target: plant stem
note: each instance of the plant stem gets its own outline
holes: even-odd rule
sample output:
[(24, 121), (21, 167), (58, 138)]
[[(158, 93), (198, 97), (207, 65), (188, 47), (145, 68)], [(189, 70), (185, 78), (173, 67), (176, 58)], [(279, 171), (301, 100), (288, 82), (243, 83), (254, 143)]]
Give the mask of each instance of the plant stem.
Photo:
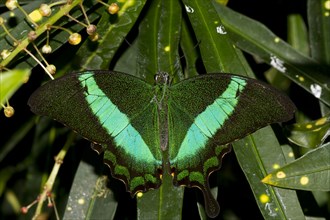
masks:
[[(60, 10), (52, 16), (44, 23), (37, 27), (35, 31), (37, 36), (39, 36), (43, 33), (48, 30), (48, 27), (52, 25), (68, 13), (75, 7), (84, 0), (72, 0), (71, 4), (66, 4), (62, 6)], [(10, 61), (14, 59), (17, 55), (18, 54), (27, 47), (30, 42), (27, 37), (26, 38), (22, 40), (6, 59), (0, 62), (0, 66), (7, 66)]]
[(76, 136), (77, 135), (73, 132), (71, 132), (64, 146), (55, 158), (55, 163), (51, 172), (44, 186), (43, 192), (40, 195), (37, 208), (34, 216), (33, 219), (37, 219), (37, 218), (41, 213), (43, 204), (49, 194), (52, 190), (56, 177), (67, 152), (72, 143)]

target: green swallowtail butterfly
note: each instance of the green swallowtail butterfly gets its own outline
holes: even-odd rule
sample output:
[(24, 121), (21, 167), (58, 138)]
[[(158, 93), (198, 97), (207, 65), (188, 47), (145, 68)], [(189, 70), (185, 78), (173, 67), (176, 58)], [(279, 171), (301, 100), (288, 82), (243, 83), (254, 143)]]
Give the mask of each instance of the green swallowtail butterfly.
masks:
[(151, 85), (139, 78), (123, 73), (97, 70), (70, 74), (47, 83), (36, 91), (30, 98), (28, 103), (34, 113), (51, 117), (73, 129), (87, 139), (98, 144), (100, 150), (104, 151), (104, 162), (110, 166), (113, 176), (124, 181), (127, 189), (133, 195), (139, 191), (146, 191), (151, 188), (158, 188), (162, 183), (161, 175), (166, 172), (172, 174), (174, 186), (182, 185), (200, 188), (204, 195), (206, 212), (211, 217), (217, 216), (220, 209), (218, 204), (211, 194), (208, 182), (209, 174), (220, 168), (222, 156), (230, 150), (226, 145), (251, 133), (262, 127), (272, 123), (287, 121), (293, 117), (295, 107), (288, 97), (268, 85), (253, 79), (236, 75), (226, 74), (208, 74), (190, 78), (170, 86), (168, 73), (161, 73), (156, 75), (155, 85)]

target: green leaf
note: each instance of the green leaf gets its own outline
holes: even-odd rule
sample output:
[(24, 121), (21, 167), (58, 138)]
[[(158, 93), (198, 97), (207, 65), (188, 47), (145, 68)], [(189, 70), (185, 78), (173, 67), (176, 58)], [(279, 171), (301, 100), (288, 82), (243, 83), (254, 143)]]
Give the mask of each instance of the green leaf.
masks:
[[(265, 219), (290, 219), (294, 218), (299, 219), (304, 219), (304, 215), (300, 205), (295, 191), (273, 187), (264, 184), (260, 181), (267, 173), (271, 172), (275, 169), (286, 164), (284, 153), (270, 127), (261, 129), (244, 139), (238, 141), (233, 144), (236, 156), (238, 159), (240, 165), (243, 170), (253, 192), (256, 201), (262, 214)], [(285, 208), (290, 206), (290, 209)]]
[(22, 84), (27, 82), (29, 78), (30, 74), (30, 70), (26, 69), (14, 69), (16, 70), (11, 70), (1, 73), (0, 74), (0, 109), (4, 106), (11, 97), (19, 88)]
[(5, 169), (1, 169), (0, 172), (0, 179), (1, 177), (0, 186), (0, 196), (2, 196), (6, 189), (8, 181), (12, 176), (13, 175), (14, 175), (17, 170), (15, 167), (11, 166), (12, 167), (5, 167)]
[(182, 215), (182, 207), (184, 187), (174, 187), (172, 181), (172, 177), (168, 174), (163, 174), (162, 184), (159, 189), (151, 191), (144, 193), (142, 197), (138, 197), (137, 202), (138, 219), (149, 219), (152, 215), (156, 219), (181, 219)]
[(184, 78), (187, 78), (198, 75), (198, 73), (195, 65), (196, 65), (199, 55), (196, 50), (196, 44), (192, 38), (189, 29), (186, 18), (185, 20), (184, 18), (182, 21), (182, 28), (180, 42), (180, 46), (183, 52), (186, 63), (186, 66), (184, 70)]
[(281, 145), (282, 150), (287, 164), (288, 163), (289, 163), (295, 160), (294, 155), (294, 154), (293, 150), (291, 146), (287, 144), (283, 145)]
[[(288, 42), (291, 46), (305, 55), (309, 55), (308, 35), (306, 26), (301, 15), (295, 14), (293, 14), (288, 16)], [(268, 81), (273, 86), (283, 91), (288, 91), (291, 84), (291, 80), (289, 79), (274, 67), (272, 67), (267, 71), (265, 72), (265, 76)]]
[(160, 0), (150, 2), (149, 9), (146, 13), (144, 18), (141, 22), (139, 26), (139, 34), (136, 40), (137, 55), (136, 62), (137, 63), (136, 74), (141, 77), (146, 79), (150, 83), (154, 81), (154, 74), (159, 70), (159, 64), (158, 60), (159, 56), (158, 54), (159, 50), (158, 43), (158, 33), (160, 22), (159, 22), (161, 10), (160, 5)]
[(82, 161), (79, 165), (78, 169), (76, 173), (74, 181), (72, 185), (63, 219), (113, 219), (117, 208), (117, 203), (112, 192), (107, 188), (107, 182), (108, 178), (105, 176), (99, 176), (94, 172), (94, 167)]
[(137, 65), (137, 74), (144, 77), (148, 82), (153, 83), (154, 81), (154, 76), (157, 72), (162, 71), (168, 72), (173, 77), (178, 77), (182, 79), (181, 67), (180, 66), (178, 51), (179, 40), (181, 31), (181, 8), (178, 1), (174, 0), (168, 4), (162, 1), (153, 1), (149, 7), (149, 9), (139, 27), (139, 35), (137, 39), (138, 50)]
[(313, 59), (305, 56), (293, 48), (270, 31), (270, 30), (260, 23), (219, 4), (214, 4), (221, 19), (232, 39), (238, 47), (247, 52), (257, 56), (284, 74), (297, 84), (312, 94), (330, 107), (330, 89), (326, 86), (325, 82), (329, 82), (329, 78), (327, 77), (328, 68), (322, 65)]
[(329, 115), (316, 120), (310, 122), (298, 123), (297, 123), (293, 125), (289, 126), (286, 127), (287, 133), (289, 134), (288, 139), (293, 143), (299, 146), (309, 148), (315, 148), (321, 145), (329, 135), (330, 124), (330, 120)]
[[(318, 0), (313, 1), (309, 0), (307, 3), (307, 15), (309, 27), (309, 33), (311, 56), (317, 60), (321, 63), (326, 65), (330, 65), (330, 35), (328, 30), (328, 26), (330, 25), (329, 15), (329, 11), (330, 7), (328, 1)], [(322, 115), (323, 116), (330, 113), (330, 108), (322, 103), (320, 103)]]
[(92, 42), (86, 41), (80, 48), (75, 57), (74, 65), (74, 69), (84, 70), (89, 69), (108, 69), (111, 61), (117, 50), (121, 45), (127, 35), (137, 20), (138, 16), (146, 2), (146, 0), (136, 0), (132, 1), (126, 1), (122, 3), (118, 3), (121, 11), (114, 15), (109, 15), (108, 11), (103, 11), (102, 16), (100, 20), (97, 25), (100, 38), (97, 42)]
[(261, 182), (280, 187), (295, 189), (307, 190), (326, 191), (330, 191), (330, 178), (329, 180), (330, 172), (330, 142), (320, 147), (309, 152), (300, 158), (291, 163), (284, 166), (266, 176)]
[(307, 6), (308, 12), (307, 10), (309, 29), (309, 33), (311, 52), (311, 56), (315, 59), (324, 64), (330, 65), (330, 35), (329, 28), (330, 24), (329, 13), (330, 7), (328, 1), (320, 0), (307, 0)]
[[(186, 1), (185, 7), (195, 34), (200, 44), (199, 46), (204, 63), (205, 68), (208, 73), (217, 72), (231, 73), (245, 75), (250, 77), (254, 77), (254, 74), (246, 61), (241, 51), (235, 47), (224, 26), (222, 25), (220, 17), (217, 13), (214, 6), (209, 2), (203, 2), (203, 4), (197, 1)], [(187, 57), (191, 56), (188, 50)]]
[(240, 66), (240, 63), (232, 43), (228, 36), (224, 26), (221, 22), (220, 18), (216, 12), (215, 9), (210, 1), (193, 1), (183, 0), (190, 22), (194, 30), (197, 39), (200, 44), (199, 46), (206, 70), (209, 73), (215, 72), (234, 73), (241, 73), (235, 69), (236, 65)]
[(297, 14), (293, 14), (288, 16), (288, 43), (294, 48), (305, 55), (308, 56), (310, 51), (309, 52), (308, 35), (307, 28), (305, 24), (301, 15)]

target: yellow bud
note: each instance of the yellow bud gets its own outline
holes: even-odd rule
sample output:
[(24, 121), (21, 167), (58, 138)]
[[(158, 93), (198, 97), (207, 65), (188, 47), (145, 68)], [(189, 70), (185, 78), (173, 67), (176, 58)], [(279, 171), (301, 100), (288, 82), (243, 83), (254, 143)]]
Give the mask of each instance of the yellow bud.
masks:
[(37, 10), (32, 11), (29, 15), (29, 17), (30, 17), (32, 21), (37, 22), (41, 21), (42, 20), (42, 16), (39, 10), (35, 9)]
[(56, 73), (56, 69), (55, 65), (51, 64), (46, 67), (46, 68), (50, 74), (54, 75)]
[(37, 35), (35, 31), (30, 31), (28, 34), (28, 40), (30, 41), (34, 41), (37, 37)]
[(78, 33), (74, 33), (70, 35), (69, 38), (69, 43), (72, 45), (78, 45), (81, 41), (81, 35)]
[(6, 7), (10, 10), (15, 10), (13, 9), (17, 8), (17, 3), (18, 5), (17, 0), (7, 0), (5, 6), (6, 4)]
[(46, 46), (45, 44), (42, 48), (42, 53), (46, 54), (50, 54), (52, 51), (52, 50), (51, 46), (46, 44)]
[(0, 55), (3, 60), (7, 58), (11, 53), (9, 50), (5, 49), (1, 51)]
[(98, 40), (99, 38), (99, 34), (97, 33), (94, 34), (89, 36), (90, 40), (94, 42)]
[(110, 14), (114, 14), (118, 13), (119, 9), (119, 8), (118, 4), (114, 3), (113, 3), (108, 7), (108, 11)]
[(45, 17), (49, 17), (50, 16), (52, 12), (51, 7), (47, 4), (41, 4), (39, 8), (39, 11), (41, 15)]
[(4, 112), (5, 116), (9, 118), (13, 116), (15, 111), (14, 112), (14, 108), (10, 106), (6, 106), (5, 108), (4, 106)]
[(98, 28), (94, 25), (93, 24), (89, 25), (86, 29), (88, 35), (91, 35), (95, 34), (95, 33), (97, 29)]

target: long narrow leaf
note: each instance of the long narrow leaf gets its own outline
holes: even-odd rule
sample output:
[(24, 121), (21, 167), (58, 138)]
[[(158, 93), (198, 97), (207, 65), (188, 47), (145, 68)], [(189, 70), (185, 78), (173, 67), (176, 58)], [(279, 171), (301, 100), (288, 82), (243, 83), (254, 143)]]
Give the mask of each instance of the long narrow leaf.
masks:
[[(178, 66), (179, 62), (178, 48), (181, 29), (181, 8), (179, 2), (175, 0), (169, 2), (167, 1), (162, 0), (158, 1), (153, 1), (149, 7), (149, 10), (146, 16), (143, 20), (140, 26), (140, 33), (137, 40), (138, 40), (139, 53), (138, 58), (138, 72), (141, 73), (142, 71), (149, 82), (154, 78), (154, 74), (159, 71), (163, 71), (167, 72), (172, 76), (176, 76), (181, 73), (180, 67)], [(142, 197), (138, 198), (137, 208), (139, 213), (138, 218), (141, 219), (147, 219), (154, 215), (156, 219), (180, 219), (182, 211), (183, 191), (183, 187), (174, 187), (173, 185), (171, 176), (167, 173), (163, 173), (162, 184), (159, 189), (147, 192)]]
[(306, 26), (301, 15), (298, 14), (288, 15), (288, 42), (291, 46), (305, 55), (308, 56), (310, 51), (308, 37), (307, 27)]
[(114, 217), (117, 207), (117, 203), (111, 191), (107, 187), (106, 177), (100, 177), (94, 172), (94, 167), (82, 161), (79, 165), (71, 190), (65, 212), (63, 218), (68, 220), (71, 219), (111, 219)]
[(330, 105), (330, 89), (326, 86), (325, 82), (329, 82), (330, 79), (326, 77), (328, 71), (326, 67), (321, 65), (315, 60), (305, 56), (280, 39), (262, 24), (219, 4), (215, 3), (216, 9), (224, 24), (236, 45), (246, 51), (261, 58), (266, 62), (277, 69), (296, 83), (328, 105)]
[[(270, 127), (267, 127), (256, 132), (243, 140), (238, 141), (234, 145), (235, 153), (242, 168), (247, 178), (254, 193), (255, 199), (265, 219), (304, 219), (304, 215), (300, 205), (295, 191), (291, 190), (282, 189), (274, 187), (270, 187), (262, 183), (261, 180), (266, 174), (283, 165), (286, 163), (284, 154), (276, 138), (272, 132)], [(290, 209), (286, 208), (290, 206)]]
[(2, 73), (0, 73), (0, 109), (2, 109), (3, 105), (6, 105), (6, 101), (10, 99), (11, 97), (18, 89), (22, 84), (28, 81), (30, 74), (30, 70), (26, 69), (15, 69), (17, 70), (12, 70)]
[(308, 11), (307, 11), (309, 27), (310, 28), (309, 33), (311, 52), (312, 57), (317, 60), (321, 63), (325, 64), (330, 65), (330, 31), (329, 33), (330, 21), (329, 16), (330, 6), (329, 1), (319, 0), (308, 0)]
[(243, 73), (235, 67), (240, 65), (238, 61), (232, 41), (229, 38), (226, 30), (215, 10), (211, 2), (207, 1), (195, 1), (183, 0), (183, 2), (191, 24), (193, 27), (197, 39), (199, 43), (199, 47), (201, 51), (201, 55), (203, 58), (205, 67), (207, 72), (220, 72)]
[(275, 186), (294, 189), (310, 190), (323, 191), (330, 191), (330, 143), (309, 152), (300, 158), (291, 163), (284, 166), (266, 176), (262, 181), (264, 183), (270, 184)]
[(288, 139), (293, 143), (298, 146), (308, 148), (315, 148), (321, 145), (326, 139), (329, 135), (330, 123), (330, 118), (328, 114), (327, 116), (320, 118), (320, 119), (308, 122), (298, 123), (292, 125), (287, 127), (288, 132), (289, 134)]

